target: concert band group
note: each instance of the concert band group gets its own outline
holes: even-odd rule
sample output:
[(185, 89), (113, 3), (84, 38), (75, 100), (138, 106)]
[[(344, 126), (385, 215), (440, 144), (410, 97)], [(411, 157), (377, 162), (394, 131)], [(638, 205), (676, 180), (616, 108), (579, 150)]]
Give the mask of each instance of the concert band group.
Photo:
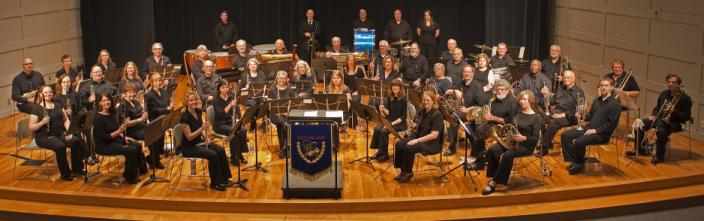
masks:
[[(389, 152), (390, 129), (379, 124), (374, 128), (369, 147), (378, 150), (372, 158), (380, 163), (391, 160), (400, 173), (394, 179), (402, 184), (412, 180), (415, 154), (431, 155), (438, 154), (454, 155), (462, 141), (468, 144), (469, 157), (465, 160), (467, 170), (485, 170), (489, 180), (482, 192), (487, 195), (495, 191), (497, 185), (507, 185), (515, 158), (534, 154), (542, 158), (554, 150), (553, 140), (562, 129), (559, 144), (570, 175), (581, 173), (585, 168), (585, 150), (591, 145), (607, 144), (618, 126), (622, 112), (632, 110), (623, 103), (624, 99), (637, 99), (640, 90), (635, 77), (626, 71), (623, 60), (616, 58), (611, 63), (612, 72), (590, 85), (597, 87), (598, 95), (590, 102), (591, 108), (587, 109), (586, 95), (578, 84), (582, 79), (572, 68), (558, 45), (551, 45), (549, 57), (543, 60), (533, 59), (520, 79), (513, 79), (509, 68), (518, 65), (508, 53), (506, 43), (498, 43), (496, 55), (479, 54), (471, 59), (466, 57), (456, 40), (448, 39), (446, 51), (438, 52), (437, 42), (441, 30), (428, 9), (414, 32), (398, 8), (386, 26), (377, 49), (361, 62), (345, 47), (338, 36), (332, 38), (324, 56), (346, 56), (340, 67), (329, 72), (312, 68), (311, 61), (316, 58), (321, 27), (310, 8), (299, 26), (300, 48), (291, 58), (292, 69), (266, 73), (261, 68), (263, 62), (238, 35), (238, 30), (228, 18), (227, 10), (219, 14), (220, 21), (214, 28), (218, 51), (228, 51), (235, 56), (230, 67), (239, 77), (229, 81), (220, 75), (205, 45), (197, 45), (195, 61), (188, 67), (193, 87), (181, 102), (185, 108), (181, 119), (182, 143), (177, 149), (183, 156), (207, 159), (212, 189), (223, 191), (234, 185), (229, 165), (247, 164), (248, 132), (274, 124), (282, 159), (286, 153), (286, 114), (272, 114), (263, 121), (234, 129), (245, 110), (271, 100), (311, 96), (318, 93), (344, 94), (349, 101), (363, 102), (375, 108), (404, 137), (392, 144), (393, 156)], [(12, 81), (12, 98), (20, 112), (29, 114), (29, 125), (38, 146), (55, 152), (61, 180), (71, 181), (74, 177), (85, 176), (86, 159), (96, 160), (95, 155), (124, 155), (124, 178), (129, 183), (139, 183), (141, 176), (148, 173), (147, 168), (165, 169), (160, 156), (166, 153), (164, 135), (149, 147), (146, 157), (141, 143), (145, 138), (145, 124), (177, 110), (174, 93), (177, 85), (173, 78), (151, 70), (171, 64), (161, 43), (154, 43), (142, 69), (130, 60), (122, 67), (120, 82), (108, 82), (103, 73), (117, 69), (108, 50), (100, 50), (95, 64), (82, 73), (74, 69), (70, 55), (60, 57), (62, 67), (56, 73), (57, 82), (45, 82), (42, 74), (33, 70), (33, 59), (24, 58), (22, 71)], [(661, 92), (651, 112), (634, 131), (634, 148), (624, 153), (629, 156), (649, 155), (654, 142), (653, 164), (663, 163), (671, 133), (682, 131), (682, 124), (690, 120), (692, 100), (683, 90), (681, 76), (669, 74), (664, 79), (668, 89)], [(389, 90), (380, 97), (361, 95), (357, 79), (366, 79), (391, 84)], [(270, 85), (264, 95), (240, 102), (236, 92), (247, 91), (260, 82)], [(92, 112), (92, 124), (78, 132), (68, 130), (73, 118), (84, 118)], [(366, 9), (361, 9), (353, 27), (374, 29), (374, 24), (366, 17)], [(229, 151), (209, 140), (215, 135), (233, 134), (234, 138), (229, 141)], [(349, 109), (345, 113), (347, 126), (359, 129), (362, 121)], [(270, 54), (291, 54), (282, 40), (277, 39), (274, 50), (259, 53)], [(295, 88), (297, 81), (312, 81), (313, 88)], [(419, 96), (419, 103), (411, 103), (411, 93)], [(70, 148), (70, 166), (66, 152)]]

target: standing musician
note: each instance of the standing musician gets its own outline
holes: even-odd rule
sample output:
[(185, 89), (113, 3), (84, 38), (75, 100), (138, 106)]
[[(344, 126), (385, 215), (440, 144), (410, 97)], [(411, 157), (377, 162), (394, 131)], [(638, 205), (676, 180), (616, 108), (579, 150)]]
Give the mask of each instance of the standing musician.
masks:
[(325, 53), (329, 56), (334, 53), (349, 53), (349, 51), (347, 47), (342, 46), (342, 45), (340, 37), (336, 36), (333, 36), (331, 39), (331, 46), (328, 46), (326, 50), (327, 53)]
[(294, 82), (299, 81), (308, 81), (312, 82), (311, 88), (302, 89), (302, 88), (298, 89), (298, 97), (309, 97), (313, 94), (317, 85), (317, 79), (314, 74), (312, 69), (306, 61), (302, 60), (297, 60), (294, 71), (292, 75)]
[(234, 57), (232, 65), (234, 69), (235, 69), (240, 72), (244, 72), (247, 68), (247, 64), (249, 60), (250, 60), (255, 57), (247, 52), (247, 44), (245, 40), (240, 39), (236, 41), (235, 45), (237, 52)]
[[(392, 43), (402, 40), (413, 40), (413, 32), (412, 32), (409, 24), (406, 20), (402, 19), (402, 13), (400, 9), (395, 9), (393, 13), (393, 20), (389, 21), (385, 27), (384, 36), (386, 40)], [(399, 47), (403, 45), (398, 45)]]
[[(550, 46), (549, 57), (544, 59), (542, 62), (542, 72), (553, 82), (556, 78), (558, 81), (562, 81), (560, 75), (563, 73), (560, 73), (561, 69), (566, 68), (563, 70), (571, 70), (571, 65), (566, 61), (562, 61), (563, 57), (561, 55), (561, 48), (558, 44), (554, 44)], [(562, 62), (566, 62), (566, 66), (562, 67)], [(556, 83), (552, 82), (554, 84)]]
[(610, 78), (614, 82), (613, 87), (615, 90), (624, 92), (630, 97), (636, 99), (640, 94), (640, 89), (638, 84), (634, 77), (635, 76), (630, 76), (626, 81), (626, 77), (624, 65), (624, 61), (616, 57), (612, 62), (612, 72), (604, 76)]
[[(467, 114), (469, 111), (469, 107), (476, 106), (483, 106), (488, 102), (489, 98), (487, 94), (482, 89), (482, 87), (478, 81), (474, 79), (475, 73), (474, 75), (475, 69), (470, 65), (465, 65), (462, 70), (462, 80), (455, 82), (454, 87), (446, 92), (446, 96), (448, 94), (456, 99), (461, 99), (462, 108), (461, 106), (458, 113), (456, 112), (462, 121), (467, 122)], [(445, 153), (448, 155), (453, 155), (456, 151), (456, 147), (459, 139), (458, 134), (460, 126), (454, 117), (450, 124), (448, 138), (450, 140), (450, 144)], [(476, 128), (476, 124), (472, 123), (469, 123), (474, 130)]]
[[(33, 111), (35, 105), (34, 103), (36, 94), (36, 91), (40, 86), (45, 85), (45, 82), (42, 74), (39, 72), (33, 70), (33, 61), (29, 58), (24, 58), (23, 61), (23, 71), (19, 73), (13, 78), (12, 85), (12, 100), (16, 102), (18, 110), (21, 112), (29, 114)], [(35, 93), (30, 95), (25, 95), (31, 92), (35, 92)]]
[(451, 89), (453, 84), (453, 80), (452, 79), (445, 76), (445, 66), (441, 63), (436, 63), (433, 68), (434, 72), (434, 76), (433, 77), (428, 79), (427, 82), (426, 87), (429, 87), (436, 91), (436, 94), (443, 95), (445, 95), (447, 90)]
[(80, 111), (80, 101), (77, 96), (77, 93), (74, 89), (69, 76), (65, 74), (57, 78), (56, 90), (56, 94), (54, 94), (53, 99), (56, 103), (60, 103), (69, 118), (73, 118), (78, 116)]
[(104, 79), (103, 70), (98, 66), (92, 66), (90, 74), (91, 79), (89, 82), (82, 84), (79, 90), (79, 94), (81, 98), (81, 103), (86, 109), (88, 111), (92, 110), (99, 105), (99, 101), (96, 96), (99, 94), (106, 94), (112, 97), (114, 97), (118, 94), (116, 89), (112, 83)]
[[(83, 175), (83, 170), (84, 166), (83, 161), (85, 145), (79, 137), (72, 134), (67, 134), (67, 130), (70, 124), (68, 116), (61, 104), (53, 101), (54, 93), (50, 86), (41, 86), (39, 89), (37, 104), (29, 117), (29, 128), (33, 133), (37, 146), (54, 151), (56, 159), (56, 164), (61, 174), (60, 179), (66, 181), (72, 181), (74, 177)], [(71, 150), (71, 167), (69, 167), (66, 152), (68, 146)]]
[(124, 93), (127, 85), (132, 85), (135, 92), (144, 91), (144, 83), (142, 79), (139, 75), (137, 71), (138, 69), (135, 63), (131, 61), (129, 61), (125, 64), (121, 79), (118, 88), (120, 93)]
[(530, 73), (525, 73), (519, 82), (513, 93), (517, 93), (524, 90), (531, 90), (536, 97), (536, 102), (540, 107), (544, 107), (545, 103), (545, 97), (549, 94), (552, 87), (552, 80), (541, 72), (541, 62), (536, 59), (532, 59), (530, 66)]
[(395, 145), (395, 149), (394, 168), (401, 168), (401, 173), (393, 179), (401, 183), (405, 183), (410, 181), (413, 176), (412, 170), (414, 162), (414, 157), (416, 153), (434, 154), (439, 153), (442, 149), (444, 129), (443, 117), (438, 107), (437, 96), (433, 91), (424, 91), (422, 97), (422, 107), (417, 113), (415, 121), (407, 120), (408, 128), (414, 128), (410, 130), (411, 134), (399, 141)]
[[(238, 120), (242, 117), (236, 98), (233, 93), (230, 93), (230, 88), (227, 81), (223, 79), (217, 84), (218, 93), (214, 100), (214, 105), (213, 103), (214, 111), (213, 128), (216, 133), (226, 135), (230, 135), (234, 129), (234, 124), (233, 120)], [(229, 143), (230, 153), (230, 163), (236, 165), (240, 163), (246, 164), (248, 163), (246, 159), (243, 155), (243, 153), (248, 152), (247, 138), (245, 129), (240, 128)]]
[(366, 9), (362, 8), (359, 11), (359, 18), (353, 21), (352, 25), (354, 30), (360, 29), (364, 29), (373, 30), (375, 29), (374, 23), (369, 19), (367, 17), (367, 13)]
[(380, 72), (383, 67), (383, 60), (386, 56), (390, 56), (391, 54), (389, 51), (389, 45), (388, 41), (384, 40), (380, 40), (382, 41), (379, 41), (379, 46), (378, 53), (374, 54), (374, 57), (372, 58), (368, 68), (371, 72), (376, 73)]
[(123, 94), (123, 98), (124, 102), (117, 104), (119, 107), (117, 111), (118, 112), (126, 111), (125, 112), (127, 119), (125, 123), (127, 127), (126, 131), (127, 139), (137, 141), (143, 141), (145, 137), (144, 132), (148, 117), (148, 113), (144, 109), (141, 103), (136, 100), (136, 96), (137, 92), (136, 87), (132, 84), (128, 84), (125, 88)]
[(502, 42), (497, 45), (497, 54), (491, 57), (491, 68), (493, 69), (506, 68), (506, 70), (502, 76), (501, 74), (501, 79), (511, 79), (511, 75), (507, 68), (511, 67), (516, 66), (516, 65), (511, 56), (507, 54), (507, 45)]
[[(644, 130), (652, 128), (656, 130), (656, 155), (651, 160), (652, 164), (662, 163), (667, 150), (666, 146), (672, 133), (682, 131), (682, 124), (687, 122), (691, 117), (692, 100), (690, 96), (684, 93), (681, 86), (682, 80), (677, 74), (667, 74), (666, 79), (668, 89), (661, 92), (657, 100), (657, 104), (653, 109), (650, 116), (642, 120), (644, 129), (640, 128), (636, 130), (636, 140), (634, 149), (626, 152), (627, 156), (635, 156), (638, 150), (642, 156), (648, 154), (644, 147), (642, 146), (644, 138)], [(675, 102), (675, 97), (678, 97), (676, 103)]]
[[(196, 81), (196, 89), (199, 96), (202, 101), (204, 101), (204, 105), (208, 103), (212, 104), (213, 99), (218, 93), (218, 88), (217, 86), (220, 82), (222, 80), (220, 76), (213, 73), (214, 67), (212, 61), (206, 60), (203, 67), (204, 75)], [(204, 106), (203, 109), (208, 108)]]
[(461, 73), (462, 75), (462, 70), (465, 65), (467, 65), (467, 63), (464, 58), (463, 54), (462, 49), (456, 47), (453, 51), (452, 54), (452, 60), (446, 62), (446, 75), (452, 79), (452, 82), (459, 82), (462, 78)]
[[(385, 102), (379, 105), (379, 113), (389, 121), (393, 127), (395, 131), (401, 132), (407, 129), (406, 121), (407, 117), (408, 99), (404, 91), (397, 85), (392, 85), (389, 93)], [(371, 140), (370, 149), (379, 149), (373, 158), (379, 162), (386, 162), (389, 158), (388, 152), (389, 138), (389, 130), (384, 127), (384, 125), (378, 125), (374, 128), (374, 132)], [(397, 79), (393, 82), (397, 84), (402, 84), (402, 81)]]
[(286, 49), (284, 41), (282, 39), (278, 39), (276, 40), (275, 41), (275, 47), (274, 49), (269, 51), (269, 54), (280, 54), (278, 55), (284, 54), (288, 54), (292, 53), (290, 52)]
[[(277, 72), (275, 82), (275, 86), (268, 91), (267, 95), (268, 99), (273, 100), (292, 98), (295, 98), (297, 94), (296, 94), (295, 90), (288, 85), (288, 75), (285, 71), (281, 70)], [(284, 158), (286, 157), (285, 141), (287, 136), (285, 128), (286, 118), (287, 114), (283, 113), (278, 115), (270, 115), (271, 122), (276, 126), (277, 130), (277, 134), (280, 147), (279, 157)]]
[(499, 75), (498, 77), (489, 66), (490, 62), (490, 58), (486, 53), (482, 53), (477, 56), (477, 73), (475, 74), (475, 78), (480, 84), (483, 87), (483, 91), (491, 94), (495, 80), (501, 79)]
[(188, 92), (186, 95), (187, 111), (183, 115), (181, 119), (181, 124), (183, 133), (182, 138), (184, 142), (178, 148), (184, 157), (194, 157), (208, 159), (208, 167), (210, 179), (210, 188), (219, 191), (225, 191), (227, 187), (232, 186), (234, 183), (229, 180), (232, 176), (227, 160), (226, 152), (222, 147), (215, 143), (211, 143), (207, 137), (207, 131), (211, 123), (202, 121), (202, 115), (201, 104), (198, 96), (194, 93)]
[(123, 176), (128, 183), (133, 184), (140, 182), (137, 176), (147, 174), (147, 168), (144, 161), (144, 156), (141, 150), (141, 144), (127, 139), (123, 136), (127, 128), (126, 122), (121, 123), (116, 116), (117, 114), (112, 101), (111, 95), (102, 93), (96, 98), (100, 103), (93, 122), (93, 133), (96, 152), (103, 155), (124, 155), (125, 160)]
[(528, 90), (523, 90), (518, 95), (518, 102), (520, 106), (520, 113), (516, 114), (511, 124), (518, 130), (518, 134), (513, 134), (512, 138), (515, 144), (510, 147), (504, 147), (499, 142), (490, 147), (487, 154), (487, 166), (486, 176), (490, 179), (483, 191), (481, 195), (488, 195), (494, 192), (497, 184), (508, 185), (508, 181), (513, 165), (513, 160), (517, 157), (530, 155), (534, 150), (539, 140), (539, 135), (543, 127), (543, 120), (536, 105), (535, 98), (532, 91)]
[[(598, 91), (600, 96), (593, 100), (590, 110), (585, 117), (584, 120), (588, 122), (581, 131), (580, 128), (574, 128), (564, 132), (561, 135), (564, 161), (572, 163), (566, 168), (571, 176), (584, 171), (585, 153), (587, 145), (607, 143), (618, 124), (620, 116), (620, 104), (612, 95), (613, 81), (609, 78), (604, 78), (600, 80)], [(581, 113), (576, 113), (577, 118), (581, 117)]]
[(170, 58), (162, 54), (163, 50), (163, 46), (161, 43), (157, 42), (153, 44), (151, 48), (152, 52), (152, 56), (147, 57), (145, 63), (145, 69), (143, 73), (142, 78), (146, 78), (150, 70), (157, 67), (164, 67), (170, 64), (171, 64)]
[[(109, 51), (105, 49), (102, 49), (99, 53), (96, 64), (95, 65), (99, 66), (103, 72), (107, 72), (116, 69), (116, 65), (112, 60)], [(84, 79), (88, 78), (91, 76), (89, 74), (88, 76), (84, 76)]]
[(411, 56), (403, 59), (400, 66), (400, 71), (402, 75), (404, 83), (411, 85), (415, 88), (417, 88), (421, 86), (422, 79), (428, 78), (428, 61), (424, 56), (420, 54), (420, 49), (418, 43), (415, 42), (411, 44)]
[[(559, 86), (555, 94), (550, 96), (555, 99), (552, 99), (551, 104), (554, 108), (550, 109), (550, 118), (547, 122), (547, 126), (543, 135), (541, 145), (541, 151), (539, 156), (544, 156), (548, 154), (553, 145), (551, 142), (559, 129), (569, 126), (575, 125), (579, 122), (575, 116), (579, 103), (586, 105), (584, 101), (586, 100), (584, 92), (580, 87), (576, 85), (576, 74), (570, 70), (566, 70), (563, 74), (563, 84)], [(579, 101), (580, 98), (583, 101)]]
[(452, 61), (454, 54), (453, 56), (454, 49), (458, 47), (456, 40), (452, 38), (449, 38), (447, 42), (447, 50), (442, 52), (440, 56), (440, 58), (444, 61)]
[(219, 15), (220, 21), (215, 25), (214, 30), (214, 34), (219, 50), (223, 51), (227, 51), (234, 43), (238, 36), (238, 32), (236, 27), (233, 22), (228, 21), (229, 15), (228, 10), (222, 10)]
[(299, 55), (300, 58), (309, 62), (310, 64), (312, 58), (310, 53), (317, 50), (318, 43), (317, 39), (319, 39), (322, 32), (319, 22), (314, 20), (314, 13), (313, 9), (308, 9), (306, 12), (306, 20), (302, 21), (299, 25), (298, 33), (299, 33), (301, 45), (305, 46), (301, 48)]
[(194, 81), (195, 81), (200, 78), (203, 74), (203, 65), (204, 63), (207, 59), (208, 50), (206, 46), (201, 44), (202, 45), (198, 45), (195, 52), (196, 58), (193, 63), (193, 65), (191, 68), (191, 73)]
[[(167, 114), (175, 108), (175, 103), (172, 97), (175, 85), (169, 85), (168, 80), (164, 80), (160, 73), (152, 73), (150, 80), (151, 89), (145, 94), (145, 102), (147, 109), (149, 121), (153, 121), (159, 117)], [(156, 142), (149, 146), (150, 150), (150, 154), (147, 158), (149, 165), (162, 170), (164, 166), (160, 161), (160, 155), (164, 150), (164, 139), (163, 134)]]
[[(366, 77), (366, 72), (362, 65), (357, 65), (354, 55), (349, 54), (346, 58), (346, 62), (344, 66), (344, 84), (348, 87), (351, 94), (351, 99), (355, 101), (360, 101), (361, 97), (357, 91), (358, 87), (357, 86), (356, 79), (360, 79)], [(353, 111), (352, 116), (352, 122), (348, 125), (352, 128), (356, 127), (358, 124), (356, 115)]]
[(431, 10), (428, 9), (423, 12), (423, 19), (418, 24), (416, 28), (416, 32), (418, 36), (418, 41), (421, 45), (421, 51), (424, 56), (429, 59), (433, 60), (436, 58), (437, 54), (436, 50), (438, 42), (438, 38), (440, 34), (439, 24), (433, 19)]
[(485, 138), (490, 128), (498, 124), (505, 124), (513, 122), (513, 118), (519, 111), (519, 104), (510, 92), (510, 85), (506, 79), (500, 79), (496, 81), (495, 86), (496, 96), (489, 101), (489, 111), (482, 117), (485, 122), (476, 127), (475, 134), (476, 138), (472, 143), (472, 148), (469, 161), (471, 169), (483, 169), (485, 165)]
[(63, 54), (60, 59), (62, 66), (60, 69), (56, 71), (55, 76), (57, 79), (61, 76), (65, 74), (69, 76), (71, 80), (72, 83), (76, 82), (76, 78), (79, 77), (77, 72), (72, 66), (72, 60), (70, 55), (66, 54)]

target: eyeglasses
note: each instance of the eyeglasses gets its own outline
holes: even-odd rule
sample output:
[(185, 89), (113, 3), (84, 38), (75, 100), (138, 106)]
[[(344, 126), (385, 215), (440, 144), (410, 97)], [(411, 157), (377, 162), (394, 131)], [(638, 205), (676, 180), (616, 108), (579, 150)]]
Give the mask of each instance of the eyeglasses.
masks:
[(33, 63), (25, 63), (22, 65), (33, 65)]

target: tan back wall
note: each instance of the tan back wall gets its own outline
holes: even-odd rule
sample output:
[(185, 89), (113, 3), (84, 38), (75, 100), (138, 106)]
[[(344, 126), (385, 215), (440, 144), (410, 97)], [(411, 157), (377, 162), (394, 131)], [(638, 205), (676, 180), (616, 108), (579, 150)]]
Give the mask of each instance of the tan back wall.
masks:
[(80, 4), (78, 0), (2, 0), (0, 7), (0, 51), (0, 117), (8, 116), (12, 111), (11, 88), (12, 78), (22, 70), (22, 58), (28, 57), (33, 59), (34, 68), (45, 76), (45, 81), (49, 84), (55, 82), (54, 73), (61, 67), (60, 60), (61, 55), (68, 54), (72, 56), (74, 66), (83, 63), (80, 17)]
[(704, 86), (704, 21), (704, 1), (696, 0), (557, 0), (553, 12), (552, 25), (553, 41), (561, 45), (564, 54), (577, 69), (578, 73), (589, 82), (580, 84), (587, 94), (593, 98), (596, 94), (596, 83), (599, 78), (610, 71), (611, 60), (618, 57), (624, 60), (626, 69), (633, 68), (635, 77), (641, 89), (641, 94), (637, 101), (641, 110), (641, 117), (645, 117), (655, 105), (659, 93), (666, 88), (664, 77), (669, 73), (676, 73), (683, 78), (686, 91), (693, 99), (692, 115), (695, 119), (693, 135), (704, 140)]

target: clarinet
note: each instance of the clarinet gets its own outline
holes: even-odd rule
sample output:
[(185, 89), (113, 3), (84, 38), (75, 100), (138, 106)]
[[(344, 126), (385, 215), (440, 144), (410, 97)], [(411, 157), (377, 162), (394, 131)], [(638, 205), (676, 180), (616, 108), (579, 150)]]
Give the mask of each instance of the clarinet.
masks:
[[(206, 128), (202, 131), (202, 135), (204, 139), (205, 143), (205, 149), (208, 149), (209, 144), (209, 140), (208, 135), (209, 130), (210, 129)], [(206, 111), (207, 112), (208, 105), (208, 101), (206, 97), (205, 105)], [(207, 114), (206, 112), (206, 116), (203, 120), (203, 122), (208, 123), (207, 118)]]
[(90, 96), (93, 96), (96, 100), (95, 99), (92, 103), (93, 110), (94, 110), (98, 109), (96, 107), (97, 97), (95, 97), (95, 90), (94, 85), (91, 81), (90, 88)]
[(50, 134), (51, 122), (47, 107), (46, 100), (44, 95), (42, 92), (41, 97), (42, 95), (42, 100), (44, 108), (43, 107), (44, 117), (48, 119), (49, 119), (49, 120), (46, 125), (47, 125), (47, 129), (46, 127), (47, 132), (47, 136), (51, 135)]

